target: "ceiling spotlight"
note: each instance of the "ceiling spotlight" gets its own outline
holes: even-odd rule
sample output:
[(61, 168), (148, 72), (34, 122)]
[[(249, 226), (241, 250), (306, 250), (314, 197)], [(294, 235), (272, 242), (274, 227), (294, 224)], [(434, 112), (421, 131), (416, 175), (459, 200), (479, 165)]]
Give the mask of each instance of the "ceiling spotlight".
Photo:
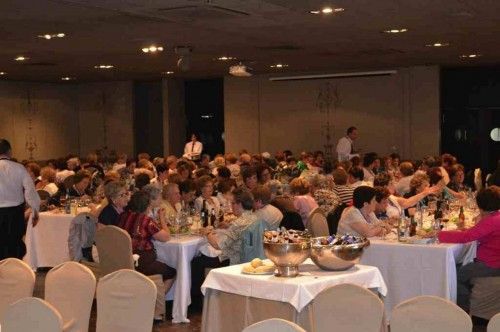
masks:
[(0, 71), (0, 76), (3, 76), (7, 74), (7, 72)]
[(61, 80), (64, 81), (68, 81), (73, 80), (76, 78), (72, 77), (62, 77)]
[(481, 56), (481, 54), (464, 54), (459, 56), (461, 57), (459, 58), (466, 59), (471, 59), (476, 58)]
[(317, 15), (319, 14), (323, 14), (327, 15), (344, 11), (344, 8), (339, 8), (341, 7), (336, 8), (332, 7), (325, 7), (319, 10), (313, 10), (309, 11), (309, 13)]
[(236, 58), (235, 57), (227, 56), (220, 56), (222, 57), (218, 57), (217, 60), (222, 61), (236, 60)]
[(383, 33), (391, 34), (395, 34), (407, 32), (409, 30), (406, 28), (401, 28), (399, 29), (388, 29), (383, 31)]
[(277, 64), (272, 65), (269, 67), (274, 68), (284, 68), (289, 66), (286, 64), (279, 63)]
[(142, 52), (147, 53), (152, 53), (161, 52), (163, 51), (163, 47), (162, 46), (158, 46), (152, 45), (151, 46), (143, 48), (142, 47)]
[(38, 37), (44, 39), (49, 40), (55, 38), (61, 38), (65, 37), (65, 33), (59, 33), (55, 34), (48, 34), (38, 35)]
[(29, 59), (29, 57), (23, 56), (18, 56), (13, 60), (18, 61), (24, 61)]
[(444, 47), (449, 46), (449, 43), (441, 42), (434, 42), (436, 43), (426, 44), (426, 47)]
[(175, 73), (172, 71), (165, 71), (161, 73), (165, 75), (171, 75)]
[(99, 69), (111, 69), (115, 67), (113, 65), (109, 65), (101, 64), (102, 65), (98, 65), (94, 66), (94, 68)]

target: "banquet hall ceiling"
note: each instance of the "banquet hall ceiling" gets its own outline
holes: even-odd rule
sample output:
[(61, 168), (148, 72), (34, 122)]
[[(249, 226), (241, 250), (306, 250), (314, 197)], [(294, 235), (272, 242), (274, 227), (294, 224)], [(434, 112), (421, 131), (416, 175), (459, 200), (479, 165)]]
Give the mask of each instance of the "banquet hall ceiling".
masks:
[[(500, 58), (500, 14), (500, 0), (345, 0), (319, 1), (309, 0), (1, 0), (0, 5), (0, 72), (7, 72), (0, 79), (13, 80), (57, 81), (63, 76), (75, 77), (79, 81), (160, 78), (165, 71), (174, 71), (177, 77), (205, 77), (226, 75), (229, 65), (236, 62), (213, 60), (221, 56), (234, 56), (251, 67), (256, 73), (281, 72), (332, 72), (417, 65), (454, 65), (495, 64)], [(182, 74), (176, 67), (177, 57), (174, 46), (188, 46), (192, 48), (190, 70)], [(308, 12), (326, 6), (345, 8), (343, 12), (332, 15), (315, 15)], [(152, 44), (164, 46), (164, 51), (155, 55), (142, 53), (141, 48)], [(65, 32), (66, 38), (41, 39), (38, 35)], [(408, 28), (407, 32), (399, 34), (386, 34), (380, 32), (390, 28)], [(439, 41), (449, 43), (448, 47), (433, 48), (425, 45)], [(480, 57), (473, 59), (461, 59), (460, 54), (481, 53)], [(93, 67), (100, 64), (113, 64), (115, 69), (100, 70)], [(271, 69), (270, 64), (285, 63), (288, 67), (281, 69)], [(20, 55), (30, 57), (28, 61), (18, 62), (13, 59)]]

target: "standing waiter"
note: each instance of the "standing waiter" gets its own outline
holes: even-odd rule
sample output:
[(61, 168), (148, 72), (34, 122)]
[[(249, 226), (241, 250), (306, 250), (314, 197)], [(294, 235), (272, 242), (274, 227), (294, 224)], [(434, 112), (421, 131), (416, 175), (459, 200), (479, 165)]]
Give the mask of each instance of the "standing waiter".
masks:
[(26, 231), (26, 226), (24, 216), (25, 202), (32, 208), (32, 218), (33, 226), (35, 226), (39, 217), (38, 212), (40, 203), (40, 199), (35, 189), (33, 181), (24, 167), (24, 166), (11, 160), (12, 153), (10, 143), (6, 140), (0, 138), (0, 260), (11, 257), (22, 259), (26, 252), (26, 247), (23, 241), (23, 237)]

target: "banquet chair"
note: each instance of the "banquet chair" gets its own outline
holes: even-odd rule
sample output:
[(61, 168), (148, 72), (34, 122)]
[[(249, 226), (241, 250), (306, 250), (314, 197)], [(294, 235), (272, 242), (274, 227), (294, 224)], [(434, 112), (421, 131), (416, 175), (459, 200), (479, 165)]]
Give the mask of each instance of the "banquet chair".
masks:
[(284, 211), (283, 214), (283, 218), (280, 224), (280, 228), (285, 227), (286, 229), (290, 229), (302, 231), (305, 229), (304, 226), (302, 219), (299, 213), (291, 211)]
[(296, 324), (292, 322), (283, 319), (275, 318), (267, 319), (253, 324), (245, 328), (242, 332), (267, 332), (271, 331), (276, 332), (307, 332), (303, 328)]
[(23, 298), (32, 297), (35, 283), (35, 274), (29, 266), (21, 260), (14, 258), (8, 258), (0, 261), (0, 322), (6, 309), (11, 304)]
[(418, 296), (401, 303), (393, 309), (392, 314), (390, 328), (391, 332), (415, 332), (419, 331), (436, 332), (471, 332), (473, 327), (471, 319), (468, 314), (455, 304), (448, 300), (434, 296)]
[(337, 233), (338, 227), (339, 222), (342, 214), (345, 208), (347, 208), (347, 204), (343, 203), (341, 203), (332, 211), (328, 214), (327, 218), (327, 222), (329, 230), (330, 235), (333, 235)]
[[(82, 212), (75, 216), (72, 220), (70, 226), (68, 238), (68, 246), (70, 259), (78, 262), (84, 258), (90, 261), (92, 244), (93, 246), (97, 225), (97, 218), (91, 214), (86, 212)], [(82, 250), (87, 250), (88, 252), (85, 256)]]
[(313, 326), (315, 326), (317, 331), (328, 331), (333, 330), (338, 331), (361, 332), (380, 332), (383, 325), (384, 307), (383, 303), (374, 293), (367, 289), (357, 285), (345, 283), (333, 286), (324, 290), (318, 294), (312, 303)]
[(500, 332), (500, 312), (499, 312), (491, 318), (488, 324), (487, 328), (487, 332)]
[(36, 191), (39, 196), (41, 201), (46, 201), (50, 198), (50, 194), (46, 190), (40, 189)]
[(2, 332), (26, 332), (30, 331), (51, 332), (62, 332), (62, 318), (58, 311), (52, 305), (41, 299), (33, 297), (26, 297), (10, 305), (5, 312), (3, 319), (0, 322)]
[(308, 218), (307, 224), (307, 228), (310, 230), (311, 234), (314, 237), (327, 236), (331, 235), (329, 233), (328, 227), (327, 220), (322, 211), (320, 208), (315, 208), (310, 214)]
[(473, 286), (470, 298), (470, 315), (488, 320), (496, 314), (500, 312), (500, 277), (488, 277), (474, 278), (472, 281)]
[(128, 269), (122, 269), (109, 274), (99, 280), (97, 288), (97, 315), (96, 332), (109, 332), (113, 331), (128, 332), (150, 332), (152, 328), (154, 313), (156, 293), (157, 293), (155, 284), (148, 278), (141, 273)]
[(64, 179), (63, 184), (64, 190), (68, 190), (69, 189), (74, 185), (74, 175), (70, 175)]
[[(94, 273), (98, 279), (108, 274), (121, 269), (129, 269), (134, 270), (134, 260), (132, 254), (132, 244), (130, 236), (126, 231), (116, 226), (109, 225), (103, 227), (96, 232), (95, 240), (99, 257), (99, 264), (90, 263), (84, 262)], [(155, 316), (165, 316), (165, 287), (162, 276), (156, 275), (146, 276), (154, 282), (158, 290)]]
[(91, 309), (96, 287), (96, 280), (91, 270), (83, 265), (76, 262), (65, 262), (53, 268), (47, 273), (45, 281), (45, 300), (56, 308), (61, 315), (63, 320), (63, 330), (66, 332), (84, 332), (88, 331), (90, 314)]

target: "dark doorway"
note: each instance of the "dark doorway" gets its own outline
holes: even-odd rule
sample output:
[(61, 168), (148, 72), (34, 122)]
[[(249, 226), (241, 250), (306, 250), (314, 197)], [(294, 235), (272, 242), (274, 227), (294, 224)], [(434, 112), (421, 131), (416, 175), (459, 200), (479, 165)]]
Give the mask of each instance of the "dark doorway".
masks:
[(441, 134), (441, 151), (450, 153), (457, 156), (459, 160), (469, 169), (479, 167), (488, 173), (496, 168), (497, 161), (500, 157), (500, 141), (495, 141), (491, 131), (500, 126), (500, 67), (469, 67), (467, 68), (453, 68), (443, 69), (441, 75), (441, 109), (442, 113)]
[(222, 138), (224, 130), (224, 107), (223, 84), (223, 78), (217, 79), (194, 80), (185, 82), (185, 106), (187, 122), (186, 134), (187, 132), (186, 142), (192, 133), (196, 133), (199, 139), (203, 144), (203, 152), (213, 156), (219, 153), (224, 153), (224, 142)]
[(155, 157), (159, 156), (163, 156), (163, 117), (162, 94), (162, 81), (153, 81), (151, 82), (134, 82), (134, 147), (135, 153), (146, 152)]

